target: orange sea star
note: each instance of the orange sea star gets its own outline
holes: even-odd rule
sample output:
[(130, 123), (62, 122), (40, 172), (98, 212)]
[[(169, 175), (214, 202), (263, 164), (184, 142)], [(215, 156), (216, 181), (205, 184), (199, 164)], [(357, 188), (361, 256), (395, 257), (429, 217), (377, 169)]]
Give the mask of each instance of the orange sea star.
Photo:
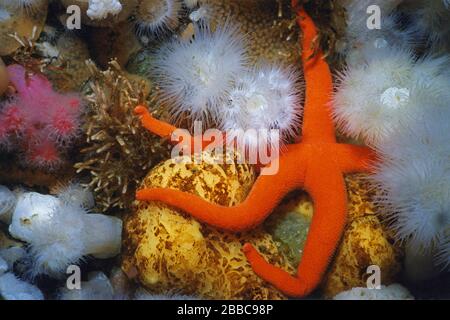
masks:
[[(225, 230), (234, 231), (248, 230), (263, 222), (283, 198), (287, 194), (295, 189), (304, 188), (313, 199), (315, 210), (296, 277), (268, 263), (251, 244), (245, 244), (243, 250), (256, 274), (289, 296), (300, 297), (307, 295), (318, 285), (337, 246), (346, 223), (347, 207), (347, 194), (343, 174), (351, 172), (367, 171), (375, 155), (369, 148), (345, 144), (337, 143), (329, 103), (333, 87), (330, 70), (320, 51), (315, 53), (313, 45), (318, 32), (312, 20), (302, 8), (297, 8), (297, 21), (303, 31), (302, 46), (302, 56), (306, 89), (302, 136), (300, 142), (287, 145), (279, 157), (279, 171), (274, 175), (260, 175), (246, 199), (241, 204), (231, 207), (226, 207), (210, 203), (194, 195), (171, 189), (162, 188), (146, 189), (137, 191), (137, 199), (141, 201), (160, 201), (184, 211), (200, 221)], [(176, 128), (166, 123), (153, 118), (145, 107), (139, 106), (135, 112), (141, 116), (142, 124), (152, 132), (164, 137), (169, 137)], [(298, 4), (293, 0), (294, 8)]]

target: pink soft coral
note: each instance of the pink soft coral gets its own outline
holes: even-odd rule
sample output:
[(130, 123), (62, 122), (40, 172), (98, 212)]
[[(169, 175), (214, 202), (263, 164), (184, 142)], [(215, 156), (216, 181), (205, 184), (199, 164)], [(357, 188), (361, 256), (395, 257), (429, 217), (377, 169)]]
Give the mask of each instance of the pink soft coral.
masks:
[(44, 76), (36, 74), (28, 74), (25, 68), (19, 65), (12, 65), (7, 68), (11, 83), (16, 88), (16, 93), (7, 101), (0, 104), (0, 146), (16, 150), (23, 153), (26, 163), (33, 167), (50, 169), (54, 168), (62, 162), (61, 155), (79, 133), (82, 108), (81, 98), (76, 94), (61, 94), (54, 91), (51, 84)]

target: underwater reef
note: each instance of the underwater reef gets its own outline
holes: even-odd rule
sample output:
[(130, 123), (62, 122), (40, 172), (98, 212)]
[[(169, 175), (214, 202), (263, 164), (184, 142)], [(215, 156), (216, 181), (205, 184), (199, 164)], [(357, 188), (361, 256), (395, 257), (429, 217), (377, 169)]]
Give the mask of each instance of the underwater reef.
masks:
[[(279, 300), (292, 299), (379, 300), (450, 299), (450, 29), (450, 2), (441, 0), (0, 0), (0, 300), (189, 300), (196, 299)], [(75, 277), (76, 289), (67, 282)]]

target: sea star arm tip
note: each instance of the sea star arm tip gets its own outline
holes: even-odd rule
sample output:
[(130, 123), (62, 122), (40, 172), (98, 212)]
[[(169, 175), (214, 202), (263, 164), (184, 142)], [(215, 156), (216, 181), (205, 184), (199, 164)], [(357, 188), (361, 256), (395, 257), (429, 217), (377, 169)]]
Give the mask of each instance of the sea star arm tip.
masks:
[(147, 114), (149, 114), (149, 112), (147, 108), (141, 105), (137, 105), (139, 106), (135, 107), (134, 112), (136, 115), (143, 116)]
[(302, 279), (292, 276), (287, 272), (267, 262), (262, 255), (258, 252), (254, 246), (249, 243), (245, 243), (242, 250), (254, 271), (258, 276), (275, 285), (281, 291), (290, 296), (304, 296), (308, 294), (313, 290), (315, 286), (314, 284), (310, 284)]
[(172, 134), (177, 128), (163, 121), (158, 120), (153, 117), (145, 106), (139, 105), (134, 109), (134, 113), (139, 117), (143, 127), (149, 131), (163, 138), (169, 138)]
[(316, 40), (318, 36), (318, 31), (312, 19), (308, 15), (302, 7), (297, 11), (298, 16), (297, 20), (303, 32), (302, 43), (302, 52), (303, 72), (306, 84), (305, 102), (304, 111), (304, 121), (302, 129), (302, 142), (317, 142), (317, 141), (334, 143), (336, 140), (334, 126), (331, 114), (331, 108), (328, 107), (333, 87), (331, 71), (327, 63), (323, 58), (322, 50), (316, 50)]
[(310, 165), (306, 176), (305, 187), (313, 199), (315, 210), (310, 228), (304, 248), (302, 258), (298, 266), (296, 278), (283, 270), (268, 263), (257, 251), (252, 245), (245, 245), (243, 249), (246, 256), (256, 274), (289, 296), (300, 297), (309, 294), (320, 282), (345, 227), (347, 207), (345, 184), (339, 167), (325, 157), (318, 158), (314, 164)]
[(343, 173), (369, 172), (373, 169), (373, 165), (377, 159), (377, 154), (373, 149), (363, 146), (359, 146), (347, 144), (338, 144), (336, 150), (336, 158)]

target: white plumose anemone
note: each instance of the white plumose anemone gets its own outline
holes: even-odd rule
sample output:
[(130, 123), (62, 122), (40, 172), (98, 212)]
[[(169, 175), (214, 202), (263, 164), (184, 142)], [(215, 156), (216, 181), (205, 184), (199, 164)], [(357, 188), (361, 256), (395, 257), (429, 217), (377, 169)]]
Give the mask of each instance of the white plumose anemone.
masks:
[[(246, 131), (252, 129), (257, 131), (262, 130), (268, 131), (273, 129), (279, 131), (279, 137), (285, 141), (299, 133), (302, 110), (299, 86), (299, 76), (291, 69), (274, 66), (265, 66), (243, 74), (237, 80), (235, 88), (231, 91), (227, 102), (222, 106), (223, 116), (222, 126), (225, 131), (239, 130)], [(256, 148), (258, 144), (257, 136), (253, 135), (246, 135), (243, 142), (247, 148)], [(270, 133), (267, 137), (270, 144)]]
[(422, 249), (423, 253), (432, 257), (437, 248), (436, 263), (444, 267), (448, 267), (449, 252), (448, 247), (450, 224), (450, 124), (448, 120), (450, 116), (450, 105), (445, 108), (437, 109), (424, 108), (420, 119), (403, 127), (377, 147), (377, 151), (381, 159), (380, 163), (376, 168), (375, 180), (378, 186), (386, 191), (385, 195), (379, 199), (381, 205), (385, 207), (389, 218), (397, 231), (397, 236), (400, 241), (411, 237), (411, 245), (415, 250)]
[(33, 261), (32, 275), (42, 274), (46, 274), (57, 277), (65, 273), (67, 266), (71, 264), (76, 264), (86, 256), (91, 255), (97, 258), (109, 258), (115, 256), (120, 252), (121, 232), (122, 224), (121, 220), (117, 218), (99, 214), (88, 214), (85, 209), (78, 204), (73, 204), (61, 203), (57, 209), (52, 211), (48, 221), (37, 221), (32, 225), (30, 229), (32, 236), (29, 242), (30, 246), (30, 251)]
[(229, 93), (233, 89), (236, 79), (245, 71), (246, 55), (243, 39), (236, 26), (227, 23), (222, 27), (218, 27), (214, 32), (205, 26), (195, 26), (195, 38), (189, 41), (177, 39), (162, 47), (158, 52), (153, 70), (153, 74), (162, 92), (162, 101), (168, 104), (173, 120), (177, 123), (186, 113), (193, 120), (200, 120), (205, 122), (217, 120), (221, 112), (220, 108), (226, 100)]
[(333, 107), (334, 117), (341, 129), (350, 136), (363, 139), (367, 144), (376, 146), (382, 143), (393, 134), (397, 134), (399, 129), (422, 119), (426, 113), (431, 113), (448, 107), (444, 104), (450, 97), (448, 90), (450, 78), (445, 70), (448, 66), (448, 58), (425, 57), (417, 61), (409, 51), (395, 48), (381, 51), (378, 57), (374, 57), (370, 62), (359, 66), (349, 66), (345, 72), (341, 74), (333, 100)]
[(92, 209), (95, 205), (94, 195), (92, 193), (89, 189), (77, 183), (71, 183), (59, 187), (58, 194), (58, 198), (62, 201), (66, 203), (75, 203), (80, 205), (86, 209)]
[[(426, 113), (421, 117), (419, 121), (410, 124), (406, 127), (400, 127), (396, 134), (391, 137), (377, 147), (378, 154), (383, 158), (393, 161), (406, 161), (409, 159), (427, 158), (431, 156), (435, 158), (440, 159), (445, 163), (446, 160), (450, 160), (450, 129), (450, 124), (448, 120), (450, 116), (450, 106), (442, 112), (434, 111), (430, 113)], [(448, 161), (447, 169), (450, 169), (450, 161)]]
[(367, 143), (372, 144), (382, 140), (398, 124), (398, 120), (404, 113), (404, 108), (411, 96), (410, 77), (414, 64), (414, 57), (409, 51), (397, 50), (390, 56), (383, 56), (373, 60), (369, 63), (360, 66), (350, 67), (340, 75), (333, 101), (334, 116), (337, 123), (346, 133), (355, 138), (363, 138)]
[(182, 4), (180, 0), (143, 0), (139, 6), (136, 15), (136, 22), (138, 34), (143, 35), (152, 34), (159, 35), (166, 30), (174, 30), (179, 24), (179, 20), (182, 9)]
[[(346, 32), (347, 47), (342, 49), (351, 51), (346, 57), (348, 68), (340, 77), (334, 100), (334, 117), (341, 129), (353, 138), (362, 138), (364, 142), (376, 148), (381, 160), (376, 166), (373, 177), (376, 185), (386, 191), (378, 200), (387, 213), (388, 218), (396, 232), (397, 239), (407, 241), (411, 247), (431, 257), (438, 251), (434, 261), (445, 267), (449, 267), (450, 189), (450, 104), (450, 93), (449, 56), (434, 57), (430, 55), (418, 59), (407, 49), (412, 43), (412, 35), (429, 39), (430, 46), (434, 48), (441, 47), (450, 30), (447, 20), (450, 14), (442, 0), (424, 1), (420, 0), (413, 3), (412, 20), (420, 27), (401, 30), (397, 24), (398, 20), (393, 11), (400, 1), (342, 0), (347, 11), (348, 25)], [(370, 30), (366, 26), (366, 7), (371, 4), (378, 5), (382, 12), (381, 30)]]
[(443, 110), (447, 110), (450, 108), (448, 102), (450, 99), (450, 55), (446, 54), (447, 55), (438, 56), (428, 55), (421, 58), (415, 63), (413, 71), (412, 78), (417, 84), (425, 90), (421, 96), (422, 100), (418, 102), (428, 105), (432, 105), (437, 107), (437, 109)]
[(72, 191), (71, 193), (61, 193), (59, 198), (49, 195), (44, 195), (32, 192), (20, 195), (12, 217), (12, 222), (9, 228), (10, 234), (14, 237), (28, 243), (29, 247), (31, 266), (31, 276), (33, 277), (39, 274), (46, 274), (56, 278), (64, 274), (68, 265), (77, 263), (88, 255), (103, 259), (113, 257), (119, 253), (121, 245), (122, 222), (119, 218), (98, 214), (88, 213), (84, 206), (85, 197)]
[(61, 206), (52, 211), (47, 221), (38, 220), (31, 224), (29, 241), (30, 245), (30, 253), (33, 259), (33, 263), (31, 271), (32, 276), (40, 274), (47, 274), (56, 277), (65, 273), (67, 266), (71, 264), (78, 264), (83, 255), (86, 250), (84, 243), (81, 239), (85, 236), (84, 231), (85, 227), (84, 222), (81, 218), (84, 214), (83, 210), (79, 207), (74, 206), (70, 207)]
[(392, 161), (386, 160), (379, 164), (377, 172), (374, 176), (375, 180), (387, 193), (379, 199), (381, 205), (386, 208), (389, 214), (389, 218), (399, 240), (409, 239), (417, 249), (428, 250), (443, 237), (445, 230), (450, 226), (450, 172), (442, 159), (430, 157), (413, 158), (406, 161)]

